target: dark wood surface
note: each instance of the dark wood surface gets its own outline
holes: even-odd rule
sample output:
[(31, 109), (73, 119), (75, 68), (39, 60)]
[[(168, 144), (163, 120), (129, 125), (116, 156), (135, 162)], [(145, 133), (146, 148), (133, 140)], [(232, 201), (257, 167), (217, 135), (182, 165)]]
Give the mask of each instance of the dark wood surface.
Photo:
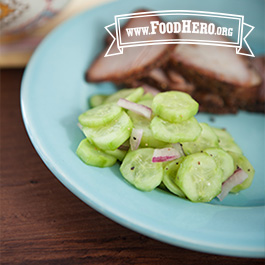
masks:
[(9, 70), (1, 69), (1, 140), (0, 144), (1, 150), (1, 190), (0, 194), (1, 218), (0, 230), (1, 242), (1, 254), (0, 258), (1, 264), (56, 264), (60, 265), (67, 264), (159, 264), (234, 264), (264, 264), (264, 259), (252, 259), (221, 256), (197, 252), (169, 245), (146, 237), (125, 228), (103, 216), (82, 202), (63, 186), (46, 167), (35, 151), (26, 133), (20, 111), (20, 86), (23, 69)]

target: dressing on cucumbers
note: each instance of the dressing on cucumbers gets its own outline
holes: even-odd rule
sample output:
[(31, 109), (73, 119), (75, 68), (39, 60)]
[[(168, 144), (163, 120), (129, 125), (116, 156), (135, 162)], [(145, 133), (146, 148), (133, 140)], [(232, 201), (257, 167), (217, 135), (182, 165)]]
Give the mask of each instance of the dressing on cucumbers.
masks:
[(102, 103), (117, 103), (117, 101), (121, 98), (123, 98), (133, 102), (137, 102), (141, 98), (144, 93), (144, 92), (143, 88), (140, 87), (136, 89), (124, 89), (120, 90), (112, 95), (111, 95)]
[(79, 121), (81, 125), (86, 126), (96, 127), (104, 125), (118, 117), (122, 111), (122, 108), (113, 103), (111, 104), (100, 105), (94, 108), (90, 109), (84, 113), (82, 113), (79, 117)]
[(133, 125), (131, 120), (127, 114), (123, 111), (122, 111), (121, 115), (106, 125), (105, 126), (93, 127), (83, 127), (83, 131), (88, 140), (96, 146), (104, 150), (115, 150), (130, 137), (131, 132)]
[(189, 95), (183, 92), (169, 91), (171, 92), (166, 92), (157, 94), (153, 99), (152, 108), (155, 114), (163, 119), (168, 121), (171, 122), (181, 122), (187, 120), (195, 115), (198, 111), (199, 104)]
[(125, 179), (132, 184), (137, 188), (144, 191), (150, 191), (157, 187), (161, 183), (163, 176), (163, 170), (162, 163), (152, 163), (152, 158), (154, 149), (150, 148), (144, 148), (133, 151), (129, 151), (121, 165), (120, 170)]
[(197, 120), (193, 117), (185, 121), (177, 123), (172, 123), (162, 119), (156, 116), (153, 119), (150, 126), (153, 134), (155, 138), (161, 141), (172, 143), (176, 143), (184, 141), (192, 141), (196, 140), (199, 136), (201, 132), (201, 128)]
[(218, 138), (217, 136), (209, 125), (205, 123), (200, 123), (201, 131), (200, 135), (199, 136), (195, 141), (183, 142), (182, 143), (183, 149), (186, 155), (188, 155), (194, 153), (199, 152), (209, 147), (217, 147), (219, 146), (218, 142)]
[(222, 170), (218, 167), (213, 158), (209, 155), (205, 153), (197, 153), (185, 157), (179, 168), (177, 172), (176, 181), (177, 184), (190, 200), (194, 202), (208, 202), (221, 193), (222, 181)]
[(177, 186), (176, 180), (177, 172), (181, 163), (183, 159), (184, 158), (180, 158), (176, 160), (169, 163), (165, 165), (164, 170), (163, 179), (163, 183), (168, 190), (174, 194), (180, 197), (185, 197), (185, 195), (178, 185)]
[(222, 170), (223, 171), (222, 178), (222, 182), (223, 182), (229, 178), (233, 174), (236, 169), (236, 166), (232, 157), (229, 153), (220, 148), (208, 148), (204, 150), (208, 155), (212, 156), (216, 163)]
[[(245, 171), (243, 182), (236, 182), (229, 192), (238, 192), (249, 187), (252, 182), (255, 171), (250, 163), (232, 137), (226, 130), (212, 127), (205, 123), (199, 123), (195, 116), (198, 110), (198, 103), (187, 94), (174, 91), (159, 93), (154, 96), (150, 94), (145, 94), (142, 87), (133, 89), (122, 89), (112, 95), (93, 95), (89, 101), (92, 108), (79, 115), (78, 120), (85, 137), (77, 147), (76, 154), (87, 165), (99, 167), (111, 167), (117, 162), (121, 163), (120, 171), (125, 180), (141, 191), (150, 191), (158, 187), (179, 197), (195, 202), (208, 202), (220, 194), (224, 183), (228, 183), (238, 170)], [(146, 118), (138, 114), (140, 109), (143, 105), (147, 107), (150, 115)], [(133, 107), (127, 110), (125, 105), (118, 106), (117, 102), (122, 98)], [(172, 157), (169, 153), (179, 154)], [(224, 190), (228, 193), (228, 189)]]
[(99, 167), (108, 167), (113, 166), (116, 162), (117, 159), (113, 156), (109, 155), (105, 152), (97, 148), (91, 144), (89, 142), (87, 139), (83, 139), (80, 143), (78, 147), (76, 152), (77, 154), (83, 162), (89, 165)]

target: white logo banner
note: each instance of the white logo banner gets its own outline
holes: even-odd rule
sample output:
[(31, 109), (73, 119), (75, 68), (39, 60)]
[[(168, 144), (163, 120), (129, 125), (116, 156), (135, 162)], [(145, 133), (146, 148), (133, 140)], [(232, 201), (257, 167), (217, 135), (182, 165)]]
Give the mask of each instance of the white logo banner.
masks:
[[(167, 10), (163, 11), (158, 11), (142, 12), (119, 15), (115, 15), (115, 23), (108, 25), (105, 28), (111, 36), (114, 39), (104, 57), (117, 55), (123, 53), (123, 49), (138, 46), (169, 44), (195, 44), (221, 46), (235, 48), (237, 54), (248, 56), (255, 57), (246, 40), (248, 36), (255, 27), (248, 24), (244, 23), (244, 16), (240, 15), (210, 12), (183, 10)], [(131, 27), (127, 24), (123, 24), (129, 20), (134, 20), (134, 24), (138, 27)], [(162, 36), (166, 36), (173, 33), (177, 38), (167, 38)], [(182, 38), (178, 38), (178, 33), (181, 33)], [(245, 44), (244, 51), (241, 47)]]

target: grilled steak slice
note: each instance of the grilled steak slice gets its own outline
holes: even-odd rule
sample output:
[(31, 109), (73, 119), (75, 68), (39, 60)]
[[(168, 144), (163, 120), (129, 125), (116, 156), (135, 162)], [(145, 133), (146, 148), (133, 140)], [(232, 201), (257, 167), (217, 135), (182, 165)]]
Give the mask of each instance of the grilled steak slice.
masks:
[[(251, 60), (241, 55), (237, 55), (234, 49), (225, 47), (204, 45), (161, 45), (147, 46), (124, 49), (124, 54), (104, 58), (106, 50), (102, 52), (87, 71), (86, 79), (90, 82), (112, 81), (118, 84), (122, 84), (128, 87), (137, 87), (142, 86), (157, 93), (153, 88), (159, 89), (160, 91), (175, 90), (185, 92), (191, 95), (200, 105), (200, 111), (220, 114), (231, 113), (235, 113), (240, 109), (257, 112), (265, 112), (265, 57), (256, 58)], [(128, 38), (125, 28), (141, 27), (149, 25), (151, 20), (150, 18), (144, 18), (136, 23), (133, 19), (129, 20), (121, 31), (124, 37)], [(180, 33), (178, 37), (191, 39), (195, 37), (203, 39), (204, 36), (199, 34)], [(227, 37), (211, 35), (212, 40), (223, 41), (227, 41)], [(105, 41), (109, 46), (112, 41), (108, 36)], [(168, 34), (168, 38), (176, 38), (175, 34)], [(151, 37), (149, 36), (143, 36), (143, 41)], [(138, 10), (142, 12), (146, 10)], [(165, 38), (164, 34), (161, 38)]]
[(221, 96), (217, 94), (212, 94), (208, 92), (201, 92), (197, 90), (194, 91), (193, 97), (199, 104), (199, 110), (200, 112), (204, 112), (218, 114), (222, 114), (235, 113), (239, 110), (234, 106), (230, 106), (226, 105), (226, 104)]
[[(254, 67), (250, 64), (248, 59), (241, 55), (237, 55), (234, 49), (225, 47), (204, 45), (178, 45), (171, 56), (170, 62), (174, 69), (195, 85), (197, 91), (218, 95), (224, 100), (224, 104), (229, 108), (239, 108), (246, 109), (246, 105), (255, 104), (258, 91), (258, 88), (261, 82), (260, 76)], [(227, 39), (221, 36), (212, 35), (212, 40), (223, 41)], [(186, 33), (184, 37), (192, 38), (192, 34)], [(179, 35), (183, 38), (183, 33)]]
[[(155, 68), (159, 67), (166, 62), (176, 45), (168, 44), (161, 45), (155, 45), (132, 47), (123, 49), (123, 54), (108, 57), (104, 57), (108, 47), (102, 52), (89, 68), (86, 73), (86, 80), (89, 82), (94, 82), (111, 81), (117, 83), (129, 82), (132, 80), (139, 79)], [(150, 26), (150, 21), (157, 20), (161, 20), (157, 17), (145, 17), (135, 20), (131, 18), (121, 30), (121, 34), (124, 41), (134, 41), (134, 37), (128, 37), (126, 28), (130, 28)], [(176, 38), (176, 34), (169, 34), (165, 34), (147, 35), (141, 35), (141, 41), (147, 40), (150, 41), (157, 37), (161, 39), (171, 39)], [(138, 36), (136, 40), (140, 40)]]
[[(194, 86), (186, 80), (177, 72), (172, 69), (165, 67), (159, 67), (161, 68), (156, 68), (147, 73), (147, 75), (143, 77), (143, 78), (139, 80), (140, 82), (145, 83), (157, 88), (162, 91), (175, 90), (185, 92), (192, 95), (194, 90)], [(134, 87), (135, 85), (137, 83), (134, 83)]]
[(262, 83), (259, 85), (258, 90), (256, 102), (253, 104), (248, 104), (246, 107), (247, 110), (255, 112), (264, 112), (265, 114), (265, 56), (259, 56), (261, 57), (257, 57), (252, 60), (252, 63), (255, 68), (259, 73), (262, 78)]

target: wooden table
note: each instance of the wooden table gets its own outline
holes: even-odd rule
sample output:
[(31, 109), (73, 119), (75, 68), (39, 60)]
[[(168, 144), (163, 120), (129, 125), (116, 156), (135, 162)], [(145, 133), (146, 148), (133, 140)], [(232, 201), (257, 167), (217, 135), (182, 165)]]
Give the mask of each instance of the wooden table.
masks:
[(211, 264), (231, 264), (235, 265), (242, 264), (264, 264), (265, 259), (251, 259), (220, 256), (196, 252), (162, 243), (129, 230), (103, 216), (82, 202), (63, 186), (46, 167), (35, 151), (26, 133), (21, 116), (20, 105), (20, 86), (23, 69), (1, 69), (1, 140), (0, 144), (1, 150), (1, 216), (0, 221), (1, 251), (0, 264), (23, 264), (28, 265), (35, 264), (62, 265), (67, 264), (71, 265), (78, 264), (153, 264), (198, 264), (202, 265)]

